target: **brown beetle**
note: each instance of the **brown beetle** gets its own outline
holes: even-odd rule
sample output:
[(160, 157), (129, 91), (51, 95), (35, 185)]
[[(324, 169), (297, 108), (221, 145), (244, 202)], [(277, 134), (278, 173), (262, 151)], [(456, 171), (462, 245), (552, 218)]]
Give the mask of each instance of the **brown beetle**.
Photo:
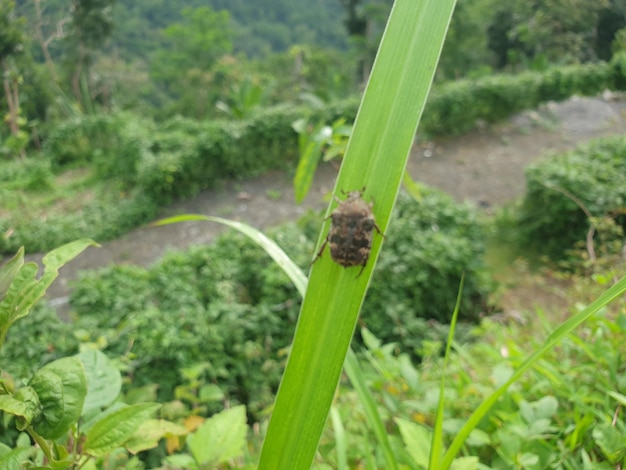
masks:
[(335, 196), (339, 204), (330, 215), (332, 223), (328, 234), (316, 256), (311, 263), (311, 265), (322, 255), (326, 245), (330, 244), (331, 258), (342, 267), (362, 266), (357, 278), (361, 275), (366, 266), (370, 253), (374, 229), (384, 237), (376, 222), (372, 211), (373, 203), (368, 204), (361, 198), (365, 188), (359, 191), (351, 191), (347, 193), (347, 199), (341, 200)]

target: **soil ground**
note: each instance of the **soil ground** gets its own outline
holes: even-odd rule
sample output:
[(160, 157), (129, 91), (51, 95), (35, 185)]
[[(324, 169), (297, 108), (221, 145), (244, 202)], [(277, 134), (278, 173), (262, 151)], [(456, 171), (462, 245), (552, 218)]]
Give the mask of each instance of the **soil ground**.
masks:
[[(507, 121), (463, 136), (431, 142), (415, 142), (408, 168), (413, 179), (446, 191), (459, 201), (469, 201), (488, 211), (523, 194), (525, 187), (523, 170), (530, 163), (551, 153), (565, 150), (596, 137), (626, 133), (626, 101), (606, 95), (594, 98), (574, 98), (561, 103), (550, 103), (537, 110), (519, 114)], [(311, 191), (302, 205), (295, 205), (290, 174), (282, 172), (272, 172), (257, 178), (234, 182), (226, 182), (219, 188), (203, 192), (196, 197), (163, 209), (160, 217), (190, 213), (221, 216), (244, 221), (258, 228), (263, 229), (297, 217), (310, 209), (323, 209), (327, 204), (324, 197), (333, 188), (336, 171), (330, 164), (318, 169)], [(223, 229), (220, 225), (204, 222), (190, 222), (160, 227), (141, 227), (118, 239), (103, 243), (101, 248), (90, 248), (61, 270), (61, 274), (48, 292), (52, 304), (61, 305), (66, 302), (71, 282), (79, 270), (97, 268), (113, 263), (132, 263), (144, 266), (149, 265), (169, 250), (210, 242)], [(31, 255), (30, 259), (40, 260), (42, 255)]]

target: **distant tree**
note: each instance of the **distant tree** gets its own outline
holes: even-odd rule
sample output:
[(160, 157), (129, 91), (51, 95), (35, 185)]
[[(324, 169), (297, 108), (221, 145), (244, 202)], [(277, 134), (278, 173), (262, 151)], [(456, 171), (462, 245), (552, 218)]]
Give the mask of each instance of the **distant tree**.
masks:
[(437, 80), (453, 79), (463, 77), (469, 74), (479, 74), (487, 72), (494, 66), (494, 53), (487, 48), (487, 31), (493, 15), (494, 8), (501, 0), (458, 0), (454, 12), (445, 41), (438, 67)]
[(616, 49), (613, 43), (624, 39), (618, 38), (619, 31), (623, 31), (626, 26), (626, 2), (623, 0), (611, 0), (608, 6), (600, 12), (597, 27), (597, 34), (595, 48), (597, 54), (600, 59), (609, 60)]
[(339, 0), (346, 11), (346, 16), (344, 23), (349, 34), (352, 46), (356, 53), (360, 71), (360, 79), (363, 83), (368, 79), (370, 70), (392, 5), (394, 0)]
[(219, 77), (212, 72), (219, 59), (232, 51), (232, 29), (229, 22), (230, 17), (227, 11), (215, 11), (207, 6), (194, 9), (183, 9), (183, 22), (170, 25), (163, 31), (168, 47), (157, 52), (153, 57), (151, 75), (164, 90), (174, 101), (174, 107), (171, 111), (199, 118), (204, 117), (206, 113), (213, 110), (217, 95), (213, 90)]
[(596, 50), (599, 23), (602, 14), (611, 7), (612, 0), (515, 0), (507, 2), (495, 3), (496, 10), (488, 31), (488, 47), (494, 52), (498, 66), (519, 67), (542, 67), (548, 64), (574, 63), (595, 60), (599, 57)]
[(12, 64), (14, 58), (23, 51), (24, 36), (23, 31), (23, 21), (15, 17), (14, 12), (15, 2), (8, 0), (0, 0), (0, 68), (6, 105), (9, 111), (5, 120), (11, 132), (10, 148), (23, 157), (25, 144), (28, 136), (20, 129), (20, 117), (19, 88), (22, 78), (19, 72)]
[(81, 103), (84, 111), (91, 111), (93, 103), (92, 89), (93, 85), (90, 81), (90, 70), (96, 52), (104, 48), (106, 41), (110, 38), (113, 28), (113, 7), (116, 0), (72, 0), (71, 9), (71, 20), (69, 26), (69, 31), (65, 38), (67, 48), (65, 55), (66, 62), (69, 72), (71, 89), (77, 101)]

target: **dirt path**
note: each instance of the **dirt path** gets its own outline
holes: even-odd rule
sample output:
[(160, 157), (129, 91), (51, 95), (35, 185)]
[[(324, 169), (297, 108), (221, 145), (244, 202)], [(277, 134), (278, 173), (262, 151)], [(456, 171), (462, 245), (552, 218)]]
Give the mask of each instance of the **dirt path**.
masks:
[[(416, 144), (409, 163), (409, 172), (414, 179), (446, 191), (459, 201), (469, 200), (483, 207), (497, 206), (524, 193), (523, 167), (551, 151), (562, 151), (592, 138), (626, 132), (626, 102), (600, 98), (574, 98), (564, 103), (547, 105), (539, 110), (520, 114), (505, 123), (463, 136), (434, 143)], [(241, 220), (261, 229), (295, 218), (310, 209), (323, 209), (326, 205), (322, 196), (332, 189), (336, 172), (330, 165), (319, 169), (308, 197), (300, 207), (294, 203), (291, 176), (280, 172), (272, 172), (263, 176), (245, 181), (225, 183), (221, 188), (203, 192), (196, 197), (176, 204), (163, 210), (162, 216), (189, 213), (216, 215)], [(139, 228), (118, 239), (104, 243), (100, 249), (89, 249), (62, 270), (61, 275), (51, 288), (49, 294), (53, 304), (61, 305), (66, 302), (70, 280), (75, 278), (77, 271), (101, 267), (114, 263), (132, 263), (144, 266), (151, 264), (168, 250), (212, 241), (222, 229), (220, 225), (203, 222), (189, 223), (153, 228)], [(30, 259), (40, 260), (41, 256), (33, 255)]]

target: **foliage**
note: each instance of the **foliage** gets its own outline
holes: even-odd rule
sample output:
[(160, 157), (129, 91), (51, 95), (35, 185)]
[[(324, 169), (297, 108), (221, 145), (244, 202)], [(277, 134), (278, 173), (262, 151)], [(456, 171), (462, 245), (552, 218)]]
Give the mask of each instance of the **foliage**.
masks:
[[(582, 468), (579, 463), (589, 461), (589, 468), (608, 469), (624, 459), (626, 429), (618, 420), (611, 426), (615, 410), (623, 400), (623, 366), (619, 359), (624, 352), (623, 336), (626, 322), (623, 312), (617, 315), (606, 312), (589, 319), (583, 328), (568, 335), (558, 348), (554, 348), (498, 400), (465, 442), (463, 454), (489, 468)], [(512, 322), (502, 323), (486, 319), (473, 332), (474, 341), (463, 343), (456, 341), (445, 370), (440, 352), (441, 341), (424, 343), (422, 364), (415, 368), (407, 354), (394, 355), (394, 344), (382, 344), (366, 331), (362, 334), (367, 340), (361, 367), (367, 389), (371, 391), (389, 437), (396, 446), (396, 456), (399, 462), (425, 468), (438, 404), (436, 393), (440, 379), (444, 379), (445, 411), (443, 426), (445, 442), (453, 439), (470, 412), (511, 376), (526, 354), (541, 347), (543, 335), (561, 320), (548, 318), (539, 312), (528, 312), (527, 324)], [(364, 409), (353, 385), (342, 382), (336, 405), (346, 429), (350, 467), (364, 464), (377, 444), (365, 422)], [(335, 462), (336, 439), (328, 427), (318, 449), (323, 461)], [(374, 454), (381, 467), (380, 454)]]
[(522, 243), (556, 259), (562, 259), (576, 243), (584, 243), (591, 223), (590, 217), (612, 217), (623, 230), (626, 225), (623, 209), (626, 204), (626, 140), (622, 136), (595, 140), (564, 154), (556, 155), (530, 166), (526, 169), (527, 191), (522, 204), (519, 222), (519, 235)]
[[(602, 0), (590, 3), (584, 0), (554, 0), (547, 2), (529, 2), (521, 0), (495, 4), (489, 32), (489, 48), (493, 50), (497, 58), (498, 66), (540, 68), (545, 64), (570, 64), (597, 60), (598, 56), (607, 58), (602, 47), (610, 47), (610, 42), (603, 44), (595, 40), (600, 29), (601, 20), (610, 12), (619, 18), (619, 6), (609, 0)], [(616, 30), (613, 25), (610, 32), (614, 34)], [(609, 29), (608, 24), (603, 24), (604, 28)]]
[(262, 111), (251, 118), (241, 122), (207, 122), (203, 123), (183, 118), (171, 120), (162, 127), (162, 132), (156, 135), (153, 146), (153, 153), (143, 160), (139, 169), (138, 180), (139, 185), (152, 199), (161, 203), (171, 202), (173, 199), (192, 196), (201, 190), (211, 187), (215, 182), (222, 179), (250, 177), (272, 168), (280, 168), (295, 157), (296, 147), (296, 135), (289, 125), (300, 111), (295, 107), (281, 107)]
[(0, 218), (0, 233), (5, 234), (0, 240), (0, 252), (9, 252), (22, 245), (27, 246), (30, 252), (46, 251), (51, 246), (59, 245), (80, 237), (88, 236), (102, 241), (109, 240), (126, 233), (139, 224), (153, 219), (157, 209), (155, 203), (144, 196), (136, 193), (126, 197), (114, 191), (108, 194), (103, 192), (97, 199), (85, 203), (78, 211), (55, 214), (47, 218), (46, 216), (33, 218), (27, 213), (17, 213), (9, 218)]
[(104, 179), (115, 178), (129, 187), (135, 183), (139, 161), (146, 158), (146, 154), (150, 151), (151, 138), (149, 137), (153, 131), (150, 124), (132, 114), (99, 114), (91, 116), (82, 116), (61, 122), (51, 128), (45, 141), (43, 151), (59, 168), (76, 167), (92, 164), (98, 177)]
[(21, 52), (23, 41), (24, 43), (23, 23), (23, 19), (16, 19), (14, 11), (15, 2), (4, 0), (0, 4), (0, 64), (4, 65), (6, 60), (10, 57)]
[(458, 0), (455, 7), (455, 11), (448, 30), (437, 71), (437, 80), (440, 82), (444, 80), (454, 80), (460, 78), (469, 78), (491, 73), (496, 67), (493, 58), (493, 53), (487, 46), (488, 31), (493, 20), (494, 7), (499, 2), (492, 0)]
[(15, 160), (2, 163), (0, 167), (0, 181), (2, 185), (0, 192), (4, 201), (8, 201), (9, 197), (8, 193), (12, 190), (20, 188), (36, 191), (46, 190), (51, 188), (54, 176), (50, 160), (43, 158), (28, 158), (23, 160)]
[[(224, 234), (212, 245), (169, 254), (150, 269), (126, 266), (109, 267), (96, 273), (84, 273), (73, 291), (71, 303), (76, 312), (75, 328), (92, 332), (89, 341), (108, 345), (107, 351), (114, 355), (122, 355), (131, 343), (136, 359), (130, 364), (134, 387), (159, 382), (161, 400), (171, 399), (175, 387), (180, 381), (178, 373), (181, 369), (203, 361), (211, 363), (203, 379), (218, 385), (229, 399), (248, 405), (249, 412), (255, 414), (269, 404), (275, 390), (284, 360), (281, 352), (290, 342), (299, 304), (298, 296), (278, 267), (253, 243), (238, 235)], [(396, 222), (398, 229), (388, 234), (389, 249), (381, 255), (380, 273), (375, 274), (370, 296), (364, 305), (363, 321), (386, 341), (395, 340), (402, 350), (413, 352), (419, 343), (415, 333), (426, 328), (419, 318), (447, 320), (451, 310), (446, 310), (456, 290), (461, 272), (465, 269), (468, 281), (464, 306), (465, 319), (474, 318), (486, 300), (489, 284), (485, 283), (482, 262), (482, 233), (473, 213), (467, 207), (457, 206), (439, 192), (425, 190), (425, 200), (419, 204), (403, 196), (398, 204)], [(310, 261), (318, 219), (309, 217), (273, 231), (273, 239), (303, 268)], [(424, 251), (413, 260), (401, 258), (415, 247), (415, 226), (423, 225)], [(416, 303), (415, 292), (429, 293), (434, 285), (437, 291), (422, 304)], [(396, 323), (406, 322), (406, 333), (391, 328), (388, 315), (394, 317)], [(390, 290), (389, 281), (393, 284), (394, 300), (390, 304), (384, 292)], [(407, 276), (398, 268), (422, 274), (416, 278)], [(434, 223), (439, 223), (439, 233), (428, 236)], [(429, 337), (439, 338), (446, 333), (443, 328)], [(393, 307), (398, 305), (406, 306), (399, 315)], [(433, 252), (442, 255), (436, 260), (431, 256)], [(426, 275), (439, 270), (436, 278)]]
[[(42, 360), (51, 359), (50, 354), (35, 359), (31, 353), (38, 345), (23, 346), (33, 341), (25, 341), (17, 333), (23, 344), (9, 342), (9, 367), (3, 367), (0, 382), (0, 409), (5, 415), (4, 426), (13, 425), (22, 436), (2, 433), (5, 443), (1, 444), (0, 461), (1, 468), (16, 469), (36, 465), (40, 468), (57, 469), (81, 468), (89, 461), (108, 456), (116, 449), (125, 448), (134, 453), (154, 447), (166, 433), (176, 433), (175, 428), (160, 422), (158, 430), (149, 419), (159, 406), (153, 403), (138, 403), (130, 405), (115, 402), (121, 389), (122, 382), (119, 370), (99, 351), (84, 351), (75, 356), (58, 358), (42, 366)], [(9, 330), (17, 322), (27, 317), (36, 303), (44, 296), (47, 289), (57, 276), (60, 268), (94, 242), (81, 240), (62, 246), (43, 257), (44, 272), (37, 280), (38, 265), (32, 262), (24, 263), (23, 248), (0, 269), (0, 347), (4, 346)], [(59, 324), (48, 317), (36, 319), (40, 328), (55, 328), (56, 332), (67, 333), (70, 329), (54, 327)], [(57, 343), (59, 339), (50, 337), (53, 330), (43, 330), (47, 336), (36, 338)], [(41, 343), (50, 353), (54, 351), (50, 344)], [(79, 439), (83, 444), (79, 447), (72, 443)], [(30, 328), (29, 339), (37, 332)], [(185, 430), (178, 430), (178, 435), (185, 434)], [(15, 358), (22, 367), (16, 367)], [(10, 372), (19, 374), (14, 378)], [(146, 434), (148, 427), (152, 433)], [(37, 323), (29, 322), (31, 327)]]
[[(249, 118), (236, 122), (219, 121), (201, 122), (179, 117), (156, 124), (129, 113), (77, 117), (50, 127), (44, 146), (45, 158), (35, 165), (35, 159), (25, 161), (23, 165), (34, 165), (28, 180), (15, 179), (10, 186), (4, 186), (8, 211), (16, 207), (14, 189), (27, 189), (21, 204), (31, 200), (32, 191), (54, 185), (47, 159), (52, 162), (55, 173), (78, 167), (89, 166), (108, 188), (97, 202), (84, 201), (81, 192), (77, 212), (64, 216), (36, 213), (20, 205), (20, 212), (0, 217), (2, 232), (24, 226), (24, 234), (0, 241), (5, 251), (12, 251), (24, 243), (29, 251), (44, 250), (81, 236), (88, 236), (103, 240), (124, 232), (147, 220), (159, 205), (192, 196), (226, 178), (239, 178), (257, 175), (271, 168), (283, 168), (296, 160), (299, 139), (291, 124), (306, 115), (310, 122), (352, 122), (359, 106), (355, 98), (330, 103), (318, 109), (283, 105), (252, 112)], [(457, 134), (473, 129), (478, 123), (505, 118), (513, 112), (534, 107), (540, 102), (553, 99), (563, 99), (573, 93), (593, 94), (607, 87), (623, 87), (626, 68), (620, 55), (616, 55), (611, 64), (584, 65), (511, 75), (496, 75), (475, 80), (463, 80), (436, 86), (430, 96), (420, 131), (425, 136)], [(0, 173), (17, 171), (21, 164), (12, 164)], [(119, 194), (112, 194), (111, 188), (119, 188)], [(84, 220), (89, 221), (86, 233)], [(128, 194), (129, 187), (137, 188)], [(104, 227), (107, 220), (113, 224)]]
[(467, 79), (444, 83), (434, 87), (426, 107), (420, 131), (429, 136), (444, 135), (457, 135), (475, 128), (478, 122), (495, 122), (523, 110), (535, 108), (538, 104), (551, 100), (559, 101), (575, 94), (592, 95), (614, 86), (615, 72), (612, 64), (603, 63), (564, 67), (549, 69), (543, 72), (523, 72), (515, 75), (499, 74), (472, 80)]
[(403, 351), (414, 355), (422, 349), (421, 344), (425, 341), (443, 338), (445, 328), (439, 328), (437, 324), (448, 324), (455, 305), (455, 294), (462, 274), (466, 273), (461, 308), (461, 320), (474, 322), (488, 311), (487, 299), (494, 286), (490, 280), (483, 262), (484, 250), (484, 233), (475, 210), (468, 206), (455, 204), (449, 196), (433, 189), (421, 188), (422, 199), (415, 201), (402, 194), (396, 205), (394, 222), (386, 235), (385, 249), (380, 257), (362, 311), (362, 323), (385, 343), (396, 343)]
[(150, 72), (159, 87), (163, 88), (173, 101), (171, 114), (180, 113), (200, 119), (206, 117), (208, 112), (212, 111), (218, 97), (212, 90), (216, 88), (216, 78), (214, 68), (219, 58), (230, 52), (232, 48), (231, 38), (232, 30), (229, 25), (229, 16), (227, 11), (215, 11), (205, 6), (194, 9), (186, 8), (182, 11), (183, 19), (181, 23), (170, 24), (164, 31), (167, 47), (158, 51), (153, 58)]

